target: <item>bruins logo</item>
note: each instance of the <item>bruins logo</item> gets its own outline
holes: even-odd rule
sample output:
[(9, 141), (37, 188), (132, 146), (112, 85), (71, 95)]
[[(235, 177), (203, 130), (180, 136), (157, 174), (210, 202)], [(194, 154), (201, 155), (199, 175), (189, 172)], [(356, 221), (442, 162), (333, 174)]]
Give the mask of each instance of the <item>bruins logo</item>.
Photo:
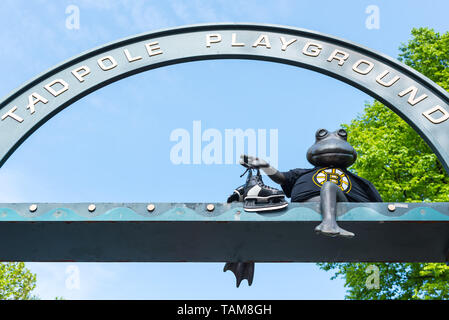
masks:
[(319, 170), (314, 174), (313, 179), (314, 183), (318, 186), (321, 187), (326, 181), (330, 181), (334, 183), (344, 192), (348, 193), (351, 189), (351, 182), (346, 174), (341, 170), (337, 168), (324, 168)]

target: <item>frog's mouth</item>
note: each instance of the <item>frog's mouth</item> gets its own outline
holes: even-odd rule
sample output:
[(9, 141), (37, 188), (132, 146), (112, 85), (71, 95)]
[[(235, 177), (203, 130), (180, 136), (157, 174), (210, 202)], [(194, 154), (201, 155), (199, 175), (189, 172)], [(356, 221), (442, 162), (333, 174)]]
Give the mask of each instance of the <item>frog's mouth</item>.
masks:
[(353, 152), (346, 150), (330, 150), (332, 151), (327, 151), (319, 152), (315, 153), (313, 157), (328, 156), (349, 156), (353, 157)]
[(327, 158), (327, 159), (331, 158), (340, 159), (342, 158), (347, 159), (352, 159), (354, 158), (354, 154), (353, 153), (343, 152), (323, 152), (325, 153), (316, 154), (312, 156), (312, 158), (318, 160)]
[(353, 148), (347, 149), (349, 148), (334, 147), (336, 148), (324, 148), (320, 150), (318, 147), (313, 154), (313, 157), (318, 157), (327, 156), (325, 157), (332, 156), (341, 156), (345, 157), (347, 156), (354, 157)]
[(311, 159), (313, 163), (320, 165), (350, 166), (355, 160), (356, 156), (352, 150), (342, 149), (338, 148), (336, 149), (332, 149), (318, 150), (312, 155)]

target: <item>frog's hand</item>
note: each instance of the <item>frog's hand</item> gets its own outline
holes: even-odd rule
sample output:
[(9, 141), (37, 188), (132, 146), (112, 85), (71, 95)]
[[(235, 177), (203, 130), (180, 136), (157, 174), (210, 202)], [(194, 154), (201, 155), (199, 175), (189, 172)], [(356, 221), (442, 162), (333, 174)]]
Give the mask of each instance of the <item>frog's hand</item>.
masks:
[(242, 154), (240, 157), (240, 161), (239, 161), (241, 165), (247, 168), (253, 167), (252, 166), (253, 157), (251, 156), (245, 155), (247, 154)]
[(254, 262), (240, 262), (232, 263), (234, 262), (229, 262), (225, 264), (223, 271), (226, 272), (227, 270), (231, 270), (234, 274), (236, 278), (236, 287), (238, 288), (242, 280), (247, 279), (249, 287), (252, 284), (254, 275), (254, 269), (255, 265)]
[(270, 166), (269, 163), (264, 160), (257, 157), (246, 155), (247, 154), (242, 154), (240, 157), (240, 164), (248, 168), (248, 167), (257, 168), (266, 168)]

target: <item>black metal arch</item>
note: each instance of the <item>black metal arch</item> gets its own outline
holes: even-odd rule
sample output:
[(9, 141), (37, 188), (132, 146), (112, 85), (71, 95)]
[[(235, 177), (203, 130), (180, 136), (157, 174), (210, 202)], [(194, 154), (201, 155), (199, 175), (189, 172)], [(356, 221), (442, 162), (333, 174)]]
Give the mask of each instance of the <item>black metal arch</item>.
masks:
[(168, 65), (192, 61), (212, 59), (248, 59), (269, 61), (292, 65), (313, 70), (341, 80), (363, 91), (382, 102), (408, 122), (425, 140), (437, 155), (448, 173), (449, 170), (449, 95), (446, 91), (424, 76), (407, 66), (391, 58), (354, 43), (327, 35), (302, 29), (274, 25), (225, 23), (188, 26), (142, 34), (114, 42), (89, 51), (71, 59), (38, 76), (10, 94), (0, 102), (0, 167), (26, 138), (57, 113), (89, 93), (118, 80), (140, 72)]

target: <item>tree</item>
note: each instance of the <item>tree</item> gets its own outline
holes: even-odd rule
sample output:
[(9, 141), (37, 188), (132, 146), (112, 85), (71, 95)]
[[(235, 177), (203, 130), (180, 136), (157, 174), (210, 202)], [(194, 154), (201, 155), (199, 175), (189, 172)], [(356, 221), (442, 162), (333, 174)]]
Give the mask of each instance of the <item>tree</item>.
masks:
[[(348, 140), (358, 152), (358, 159), (350, 170), (373, 182), (384, 200), (388, 202), (449, 202), (449, 177), (436, 156), (416, 132), (397, 115), (378, 101), (366, 105), (364, 112), (348, 125), (342, 125), (348, 132)], [(449, 299), (449, 265), (436, 263), (376, 263), (379, 273), (379, 287), (375, 288), (365, 285), (370, 273), (368, 266), (374, 264), (362, 263), (323, 263), (318, 265), (324, 270), (336, 272), (331, 279), (339, 277), (345, 278), (345, 285), (348, 289), (346, 299)], [(420, 28), (412, 30), (412, 39), (400, 46), (399, 60), (412, 67), (432, 80), (449, 92), (449, 32), (442, 35), (432, 29)]]
[(16, 262), (12, 263), (0, 263), (0, 300), (25, 300), (36, 299), (36, 297), (31, 294), (36, 286), (36, 275), (32, 273), (26, 268), (24, 262)]

